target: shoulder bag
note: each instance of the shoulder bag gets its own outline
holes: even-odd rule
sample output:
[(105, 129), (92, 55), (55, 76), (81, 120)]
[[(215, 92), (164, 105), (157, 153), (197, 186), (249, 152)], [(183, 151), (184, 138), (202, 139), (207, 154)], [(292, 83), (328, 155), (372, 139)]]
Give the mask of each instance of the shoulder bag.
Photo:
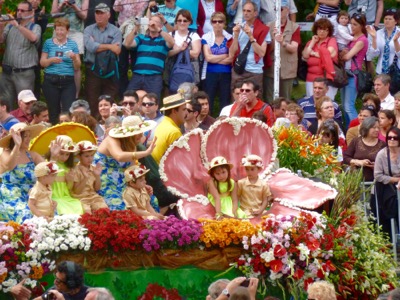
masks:
[(233, 68), (236, 73), (240, 75), (244, 73), (246, 64), (247, 62), (247, 57), (250, 50), (251, 45), (251, 41), (249, 40), (245, 47), (237, 57), (234, 63), (234, 64)]
[[(353, 57), (352, 59), (357, 69), (353, 71), (354, 76), (355, 75), (357, 82), (356, 86), (357, 88), (358, 94), (359, 96), (366, 93), (370, 93), (372, 89), (373, 85), (372, 75), (368, 72), (368, 68), (366, 63), (366, 71), (363, 71), (361, 67), (360, 69), (355, 58)], [(365, 61), (365, 56), (364, 59)]]
[(389, 68), (388, 76), (389, 74), (391, 78), (390, 91), (390, 93), (393, 95), (399, 91), (400, 77), (400, 70), (397, 64), (398, 62), (398, 58), (396, 54), (392, 64)]

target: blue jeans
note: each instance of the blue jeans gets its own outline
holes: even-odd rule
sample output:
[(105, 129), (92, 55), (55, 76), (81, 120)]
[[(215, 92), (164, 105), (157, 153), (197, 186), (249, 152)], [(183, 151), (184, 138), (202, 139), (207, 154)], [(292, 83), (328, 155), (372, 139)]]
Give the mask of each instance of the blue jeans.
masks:
[(76, 88), (74, 78), (74, 76), (64, 76), (48, 74), (44, 74), (44, 78), (42, 86), (43, 93), (48, 105), (49, 117), (50, 121), (53, 125), (58, 123), (59, 117), (60, 112), (68, 112), (71, 105), (75, 100), (76, 92)]
[(219, 94), (219, 110), (226, 106), (230, 104), (231, 92), (230, 88), (231, 80), (231, 73), (209, 73), (207, 72), (205, 80), (203, 82), (203, 90), (208, 94), (210, 101), (209, 106), (210, 104), (210, 112), (213, 112), (214, 100), (217, 94)]
[(341, 89), (341, 97), (343, 105), (346, 127), (347, 129), (351, 120), (352, 120), (358, 116), (358, 114), (355, 107), (355, 103), (357, 95), (357, 91), (355, 81), (355, 77), (349, 77), (348, 80), (348, 85)]
[(127, 90), (143, 90), (147, 92), (148, 93), (156, 93), (159, 98), (159, 105), (161, 106), (162, 104), (161, 93), (163, 85), (162, 76), (157, 74), (153, 75), (143, 75), (135, 73), (134, 73), (131, 80), (128, 85)]

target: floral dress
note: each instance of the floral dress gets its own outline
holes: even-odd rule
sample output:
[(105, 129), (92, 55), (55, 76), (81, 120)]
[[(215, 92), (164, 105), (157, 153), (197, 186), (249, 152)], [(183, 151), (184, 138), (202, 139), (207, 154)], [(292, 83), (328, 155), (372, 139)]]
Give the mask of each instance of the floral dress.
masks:
[(65, 172), (58, 173), (56, 179), (52, 185), (52, 199), (57, 202), (57, 211), (58, 215), (73, 214), (79, 214), (79, 215), (83, 214), (83, 209), (80, 200), (72, 197), (68, 188), (67, 184), (65, 180), (65, 176), (69, 169), (64, 163), (57, 162), (58, 167)]
[(124, 175), (124, 171), (130, 164), (130, 162), (119, 162), (112, 157), (96, 152), (94, 159), (94, 163), (97, 164), (99, 161), (103, 167), (101, 175), (101, 188), (98, 192), (104, 199), (106, 203), (111, 210), (121, 210), (125, 209), (125, 204), (122, 198), (122, 194), (125, 188)]
[[(220, 192), (221, 210), (222, 213), (231, 217), (235, 217), (234, 216), (232, 212), (233, 206), (231, 195), (235, 183), (233, 179), (231, 179), (231, 188), (228, 192), (228, 183), (226, 182), (220, 182), (219, 185), (221, 193)], [(237, 214), (238, 218), (245, 218), (247, 217), (245, 213), (239, 208), (238, 207)], [(209, 193), (208, 194), (208, 198), (212, 205), (215, 207), (215, 201), (213, 196)]]
[(26, 219), (32, 218), (32, 215), (28, 206), (29, 191), (36, 182), (36, 178), (34, 174), (35, 165), (29, 152), (25, 152), (30, 161), (25, 164), (19, 164), (12, 170), (6, 172), (1, 175), (2, 181), (0, 188), (0, 215), (6, 219), (12, 220), (21, 223)]

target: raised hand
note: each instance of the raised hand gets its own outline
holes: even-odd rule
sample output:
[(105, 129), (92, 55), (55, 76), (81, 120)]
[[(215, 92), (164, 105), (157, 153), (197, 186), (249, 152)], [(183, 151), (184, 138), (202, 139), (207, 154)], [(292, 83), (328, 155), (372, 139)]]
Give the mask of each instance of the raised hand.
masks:
[(11, 135), (13, 139), (14, 143), (16, 147), (20, 148), (20, 147), (22, 143), (22, 139), (20, 131), (16, 131), (12, 129), (11, 130)]
[(102, 171), (102, 167), (101, 163), (97, 163), (93, 169), (93, 171), (94, 175), (99, 176), (100, 176)]

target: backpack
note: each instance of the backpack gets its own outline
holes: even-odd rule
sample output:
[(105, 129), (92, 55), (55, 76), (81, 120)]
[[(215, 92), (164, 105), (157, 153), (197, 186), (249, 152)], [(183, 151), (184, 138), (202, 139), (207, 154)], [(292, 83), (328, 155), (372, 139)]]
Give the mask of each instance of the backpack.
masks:
[(172, 69), (169, 80), (169, 88), (171, 95), (177, 92), (179, 85), (185, 82), (191, 82), (191, 83), (195, 82), (195, 75), (193, 67), (190, 60), (189, 48), (179, 53), (176, 61)]
[(105, 79), (111, 79), (115, 80), (115, 81), (119, 79), (118, 59), (117, 57), (111, 50), (107, 50), (102, 52), (96, 53), (95, 60), (94, 64), (93, 64), (91, 69), (97, 77), (99, 77)]

